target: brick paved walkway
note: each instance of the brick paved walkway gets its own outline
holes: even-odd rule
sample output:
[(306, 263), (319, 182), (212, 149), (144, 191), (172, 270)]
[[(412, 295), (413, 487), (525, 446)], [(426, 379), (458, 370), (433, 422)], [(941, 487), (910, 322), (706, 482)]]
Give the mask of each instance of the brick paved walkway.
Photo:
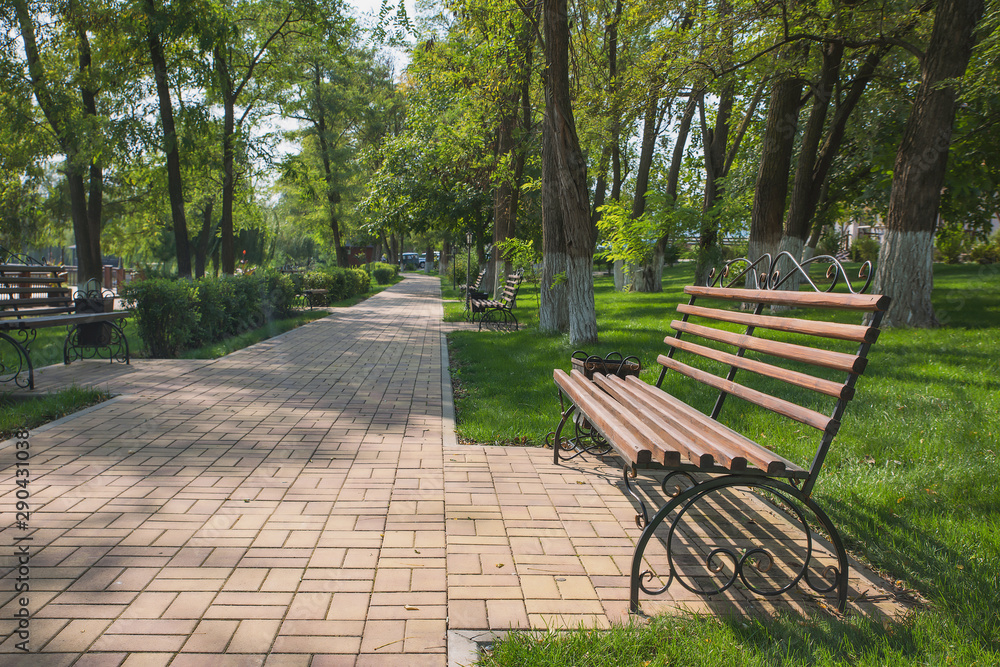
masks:
[[(119, 397), (30, 434), (30, 531), (14, 527), (14, 442), (0, 444), (3, 505), (0, 599), (0, 665), (302, 665), (446, 665), (449, 631), (560, 627), (582, 623), (599, 628), (627, 618), (627, 571), (633, 537), (631, 503), (621, 494), (616, 470), (596, 461), (553, 467), (548, 449), (456, 446), (450, 420), (450, 386), (442, 372), (441, 308), (436, 279), (415, 276), (365, 302), (216, 361), (138, 361), (129, 367), (90, 362), (43, 369), (36, 384), (42, 389), (99, 377)], [(30, 656), (18, 652), (15, 538), (30, 533)], [(736, 590), (711, 603), (674, 591), (674, 597), (643, 605), (648, 611), (679, 604), (693, 609), (762, 606)], [(871, 575), (854, 570), (852, 595), (868, 613), (896, 611)], [(743, 513), (732, 506), (704, 516), (704, 525), (722, 525)], [(784, 521), (758, 503), (757, 525)], [(783, 602), (809, 611), (817, 603), (800, 594)]]

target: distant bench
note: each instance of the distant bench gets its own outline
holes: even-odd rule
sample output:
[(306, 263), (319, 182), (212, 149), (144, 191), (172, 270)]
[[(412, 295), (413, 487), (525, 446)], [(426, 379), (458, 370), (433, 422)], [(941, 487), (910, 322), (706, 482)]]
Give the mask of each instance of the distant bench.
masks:
[(318, 305), (320, 306), (324, 306), (328, 305), (328, 289), (306, 289), (302, 292), (310, 309), (311, 309)]
[(127, 340), (122, 329), (123, 319), (128, 315), (125, 311), (105, 312), (104, 298), (72, 298), (70, 288), (65, 285), (66, 273), (61, 267), (23, 264), (0, 264), (0, 339), (12, 345), (15, 359), (0, 360), (0, 382), (14, 382), (16, 386), (34, 389), (34, 368), (30, 354), (30, 348), (35, 339), (38, 329), (62, 326), (70, 327), (63, 345), (64, 363), (69, 364), (73, 359), (90, 358), (105, 355), (109, 360), (130, 363)]
[[(662, 367), (655, 387), (633, 377), (597, 374), (590, 380), (578, 370), (554, 370), (554, 382), (571, 403), (563, 412), (553, 443), (555, 463), (604, 445), (624, 460), (624, 487), (640, 503), (636, 522), (643, 530), (634, 550), (630, 578), (630, 608), (637, 612), (639, 590), (652, 595), (663, 593), (675, 580), (692, 592), (707, 595), (721, 593), (738, 581), (760, 595), (779, 595), (804, 580), (820, 594), (837, 591), (838, 607), (843, 611), (847, 600), (848, 560), (836, 527), (810, 497), (847, 405), (855, 393), (855, 383), (866, 367), (868, 351), (878, 338), (880, 320), (890, 301), (886, 296), (830, 292), (778, 289), (792, 276), (773, 273), (768, 255), (753, 264), (737, 259), (748, 267), (733, 278), (730, 262), (721, 276), (726, 286), (689, 286), (684, 289), (690, 300), (676, 308), (682, 317), (670, 323), (675, 334), (664, 339), (670, 350), (656, 359)], [(790, 565), (789, 583), (765, 588), (752, 580), (775, 563), (774, 551), (746, 543), (737, 548), (731, 540), (706, 555), (705, 578), (693, 583), (681, 575), (674, 559), (678, 527), (693, 504), (711, 493), (740, 487), (763, 492), (796, 515), (807, 535), (805, 552), (797, 556), (803, 562)], [(728, 395), (736, 397), (819, 431), (821, 438), (809, 469), (803, 468), (717, 420)], [(661, 388), (669, 370), (717, 392), (712, 411), (707, 415)], [(649, 519), (645, 503), (629, 482), (642, 470), (666, 470), (661, 486), (665, 496), (673, 496)], [(831, 538), (838, 565), (815, 569), (811, 535), (802, 506), (816, 518)], [(644, 552), (656, 529), (671, 516), (666, 537), (667, 571), (658, 575), (643, 567)], [(870, 316), (870, 324), (852, 324), (805, 318), (810, 309)], [(792, 271), (804, 277), (809, 263), (828, 260), (839, 278), (845, 269), (834, 258), (818, 257)], [(575, 436), (566, 440), (561, 433), (575, 411)], [(764, 315), (765, 308), (795, 309), (794, 316)], [(686, 488), (671, 495), (667, 488), (680, 480)], [(698, 367), (674, 359), (679, 350), (688, 361), (701, 361)], [(748, 277), (762, 287), (755, 289), (741, 287)], [(821, 403), (833, 406), (828, 414), (814, 408)], [(717, 575), (722, 580), (705, 587), (706, 579)], [(663, 587), (648, 585), (657, 575)], [(866, 264), (868, 280), (860, 292), (868, 288), (871, 265)], [(831, 581), (829, 586), (813, 581), (817, 577)], [(719, 575), (726, 560), (730, 569)], [(784, 252), (778, 259), (792, 261)], [(839, 350), (847, 344), (854, 352)]]
[(516, 305), (516, 299), (522, 279), (522, 271), (518, 271), (513, 274), (509, 274), (500, 299), (471, 298), (469, 302), (471, 307), (472, 321), (479, 323), (479, 331), (484, 325), (488, 328), (506, 331), (516, 331), (520, 326), (512, 310)]

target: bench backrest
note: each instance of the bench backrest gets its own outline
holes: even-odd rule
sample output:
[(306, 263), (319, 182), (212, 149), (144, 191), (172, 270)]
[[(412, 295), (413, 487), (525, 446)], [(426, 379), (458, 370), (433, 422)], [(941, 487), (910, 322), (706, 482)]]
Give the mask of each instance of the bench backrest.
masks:
[[(677, 307), (682, 319), (670, 323), (676, 334), (665, 339), (671, 350), (657, 359), (663, 368), (656, 386), (661, 386), (669, 369), (719, 391), (710, 416), (717, 420), (728, 395), (734, 396), (821, 431), (822, 437), (802, 490), (808, 493), (814, 484), (847, 405), (855, 393), (855, 383), (866, 367), (869, 348), (878, 339), (880, 318), (890, 302), (886, 296), (851, 293), (734, 288), (730, 282), (729, 286), (689, 286), (684, 289), (690, 301)], [(870, 316), (870, 324), (857, 324), (807, 318), (818, 309), (824, 311), (845, 311), (860, 320), (863, 314)], [(766, 307), (795, 309), (789, 317), (763, 313)], [(688, 354), (699, 358), (697, 367), (674, 358), (678, 350), (686, 361), (695, 361)], [(833, 404), (828, 413), (821, 412), (817, 406)]]
[(479, 291), (483, 279), (488, 269), (483, 268), (478, 274), (474, 281), (469, 287), (470, 290)]
[(518, 271), (513, 274), (509, 274), (502, 293), (499, 299), (504, 307), (509, 307), (516, 302), (516, 298), (519, 287), (522, 280), (522, 273)]
[(71, 312), (75, 310), (71, 289), (65, 286), (67, 275), (64, 268), (48, 266), (0, 264), (0, 318), (20, 318), (24, 316), (47, 315)]

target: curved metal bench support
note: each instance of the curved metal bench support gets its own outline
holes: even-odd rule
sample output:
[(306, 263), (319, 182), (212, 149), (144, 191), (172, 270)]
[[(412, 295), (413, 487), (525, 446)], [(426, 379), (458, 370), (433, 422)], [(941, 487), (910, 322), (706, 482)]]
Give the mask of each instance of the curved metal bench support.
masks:
[[(33, 389), (33, 366), (29, 353), (30, 345), (34, 340), (37, 334), (36, 329), (14, 330), (17, 335), (22, 338), (24, 342), (20, 342), (4, 331), (0, 331), (0, 340), (5, 340), (14, 348), (16, 363), (6, 364), (0, 356), (0, 382), (14, 381), (15, 386), (28, 389)], [(20, 378), (26, 367), (28, 379), (26, 383)]]
[[(660, 508), (646, 526), (637, 542), (632, 561), (630, 580), (630, 611), (639, 612), (639, 591), (655, 596), (664, 593), (675, 581), (689, 592), (707, 596), (723, 593), (739, 580), (749, 591), (761, 596), (777, 596), (787, 592), (804, 581), (812, 590), (823, 595), (837, 591), (837, 607), (843, 613), (847, 602), (849, 564), (839, 533), (826, 514), (812, 499), (790, 484), (765, 477), (744, 475), (726, 475), (701, 482), (681, 492)], [(794, 558), (783, 562), (779, 571), (788, 574), (785, 584), (768, 587), (755, 580), (754, 572), (761, 574), (771, 571), (779, 560), (775, 553), (762, 545), (738, 551), (730, 545), (722, 545), (711, 549), (705, 559), (706, 575), (722, 581), (709, 587), (699, 588), (686, 580), (690, 575), (679, 574), (675, 561), (674, 543), (685, 516), (699, 501), (716, 492), (739, 487), (762, 490), (775, 497), (790, 510), (805, 536), (805, 554), (796, 553)], [(823, 568), (822, 577), (832, 583), (827, 585), (814, 581), (809, 571), (814, 561), (816, 544), (809, 526), (806, 509), (828, 533), (839, 565)], [(666, 549), (667, 573), (658, 574), (649, 569), (643, 569), (643, 559), (647, 545), (668, 517), (667, 532), (663, 543)], [(655, 588), (649, 585), (656, 577), (665, 583)], [(731, 570), (728, 574), (724, 572), (727, 560)], [(759, 537), (749, 536), (759, 544)], [(781, 535), (778, 539), (787, 540), (787, 536)], [(750, 523), (755, 528), (762, 528), (755, 523)]]
[[(124, 331), (126, 319), (119, 322), (109, 321), (80, 325), (70, 326), (64, 344), (64, 363), (68, 364), (76, 360), (107, 358), (111, 362), (118, 361), (129, 365), (130, 357), (127, 337)], [(94, 344), (89, 344), (85, 341), (81, 343), (80, 326), (93, 326), (102, 328), (101, 340)]]

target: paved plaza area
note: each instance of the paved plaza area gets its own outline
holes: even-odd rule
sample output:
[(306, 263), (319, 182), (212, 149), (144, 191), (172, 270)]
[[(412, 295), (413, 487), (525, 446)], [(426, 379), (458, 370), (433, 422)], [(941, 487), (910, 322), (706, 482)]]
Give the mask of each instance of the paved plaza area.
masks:
[[(0, 665), (244, 666), (427, 665), (469, 664), (469, 638), (513, 628), (602, 627), (628, 620), (628, 570), (636, 531), (632, 507), (613, 463), (580, 459), (555, 467), (549, 449), (463, 446), (455, 441), (438, 279), (409, 275), (402, 283), (349, 309), (333, 309), (328, 317), (215, 361), (136, 360), (129, 366), (94, 361), (44, 369), (36, 377), (37, 392), (73, 383), (107, 386), (115, 399), (30, 433), (30, 515), (22, 527), (15, 522), (16, 458), (14, 440), (0, 444), (3, 531), (0, 537)], [(775, 603), (819, 614), (824, 602), (801, 592), (766, 603), (737, 587), (707, 601), (676, 586), (654, 602), (643, 599), (644, 611), (758, 609)], [(739, 502), (704, 511), (687, 535), (721, 534), (737, 523), (780, 526), (785, 518), (752, 497)], [(895, 614), (899, 609), (876, 576), (854, 567), (850, 608), (872, 614)], [(20, 545), (30, 552), (30, 592), (17, 593)], [(17, 612), (24, 606), (30, 611), (29, 654), (19, 650)]]

